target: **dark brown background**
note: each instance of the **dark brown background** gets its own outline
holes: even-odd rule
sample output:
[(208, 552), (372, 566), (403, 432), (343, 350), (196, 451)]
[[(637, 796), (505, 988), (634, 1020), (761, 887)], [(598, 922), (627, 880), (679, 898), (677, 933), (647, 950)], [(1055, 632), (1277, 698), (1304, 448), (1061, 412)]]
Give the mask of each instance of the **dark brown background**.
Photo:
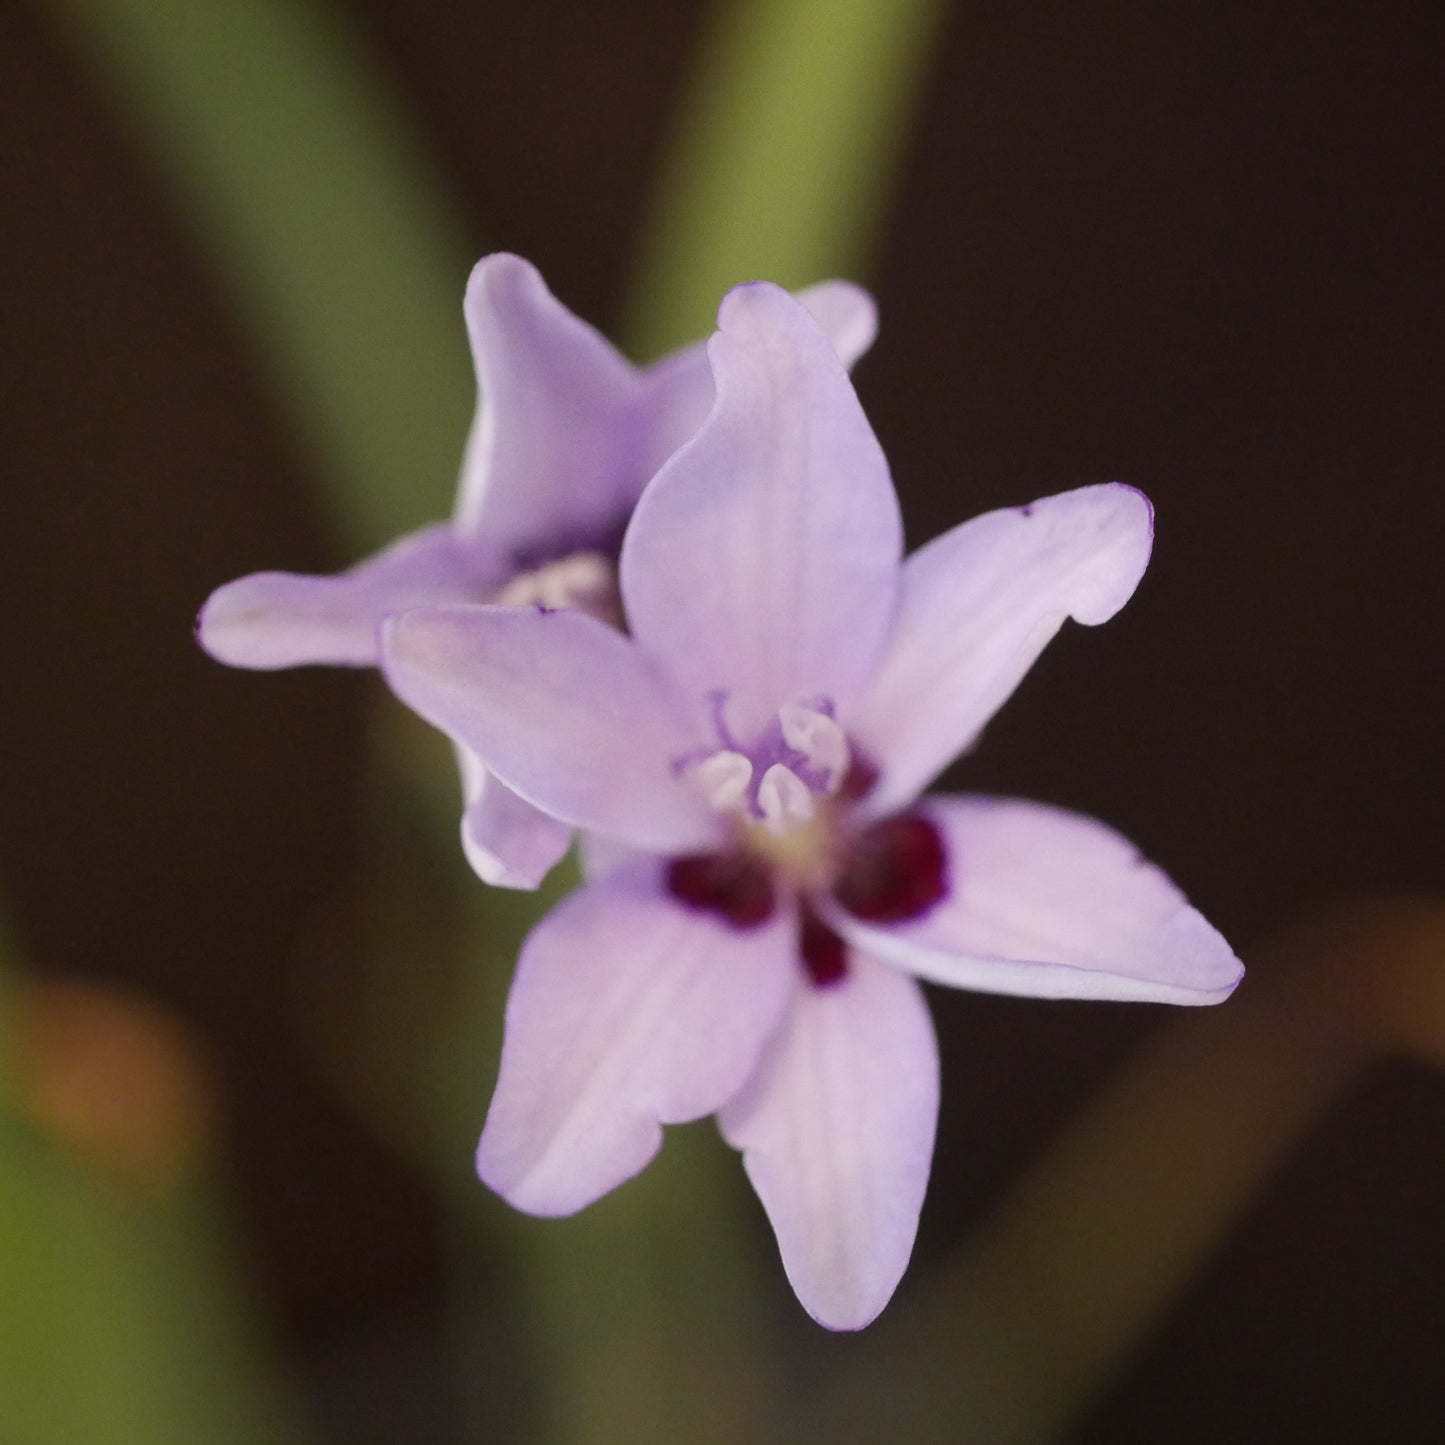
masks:
[[(1313, 900), (1359, 886), (1445, 887), (1442, 646), (1445, 546), (1440, 184), (1445, 11), (1432, 5), (959, 4), (946, 30), (873, 278), (885, 328), (858, 385), (893, 462), (913, 543), (983, 508), (1114, 477), (1143, 486), (1159, 508), (1156, 560), (1135, 602), (1107, 629), (1070, 637), (1045, 659), (958, 782), (1045, 798), (1106, 816), (1166, 865), (1228, 936), (1243, 944)], [(191, 645), (190, 616), (214, 584), (260, 566), (324, 569), (345, 562), (313, 508), (314, 489), (139, 147), (30, 2), (0, 17), (0, 169), (8, 199), (0, 243), (6, 457), (1, 614), (0, 883), (26, 950), (45, 967), (137, 984), (177, 1006), (216, 1042), (228, 1077), (231, 1152), (270, 1300), (338, 1441), (448, 1440), (449, 1387), (438, 1364), (440, 1250), (426, 1191), (325, 1091), (288, 1022), (287, 958), (353, 876), (364, 679), (312, 673), (255, 679), (212, 666)], [(1441, 1305), (1445, 1274), (1445, 1083), (1404, 1063), (1377, 1075), (1313, 1137), (1081, 1433), (1088, 1442), (1434, 1441), (1445, 1418)], [(536, 260), (559, 297), (606, 328), (616, 320), (641, 205), (706, 14), (674, 0), (459, 6), (440, 0), (347, 0), (429, 131), (475, 222), (475, 250), (512, 248)], [(976, 1220), (1079, 1094), (1156, 1016), (1150, 1011), (938, 996), (946, 1110), (917, 1269)]]

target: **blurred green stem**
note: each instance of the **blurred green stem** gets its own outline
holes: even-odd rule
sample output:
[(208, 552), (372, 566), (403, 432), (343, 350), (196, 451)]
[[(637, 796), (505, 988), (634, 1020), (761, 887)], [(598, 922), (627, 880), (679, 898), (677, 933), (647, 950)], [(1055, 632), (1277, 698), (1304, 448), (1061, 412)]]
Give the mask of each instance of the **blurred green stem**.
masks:
[(259, 1440), (286, 1445), (306, 1438), (277, 1384), (253, 1326), (246, 1292), (225, 1244), (227, 1207), (207, 1186), (195, 1181), (157, 1198), (132, 1198), (96, 1177), (9, 1117), (0, 1114), (0, 1436), (21, 1445), (64, 1445), (102, 1441), (109, 1445), (252, 1445)]
[(447, 511), (474, 394), (461, 317), (461, 297), (473, 249), (426, 144), (339, 8), (310, 0), (48, 0), (47, 7), (113, 94), (170, 188), (282, 414), (307, 450), (345, 548), (364, 551)]
[(931, 49), (947, 9), (945, 0), (735, 0), (721, 5), (699, 51), (699, 63), (642, 239), (634, 273), (626, 338), (635, 355), (648, 356), (709, 331), (720, 296), (738, 281), (765, 278), (793, 288), (833, 275), (866, 277), (912, 118), (920, 102)]

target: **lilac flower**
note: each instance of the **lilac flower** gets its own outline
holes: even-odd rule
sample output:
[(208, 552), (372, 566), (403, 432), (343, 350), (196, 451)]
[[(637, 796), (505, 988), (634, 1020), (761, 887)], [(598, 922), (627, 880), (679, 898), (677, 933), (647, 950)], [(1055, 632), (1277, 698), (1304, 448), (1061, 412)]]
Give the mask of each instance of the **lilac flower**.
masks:
[[(701, 343), (640, 370), (632, 367), (608, 342), (554, 299), (531, 264), (509, 254), (483, 258), (470, 275), (464, 310), (480, 391), (479, 405), (466, 448), (454, 518), (409, 535), (340, 576), (319, 577), (270, 572), (242, 577), (213, 593), (197, 620), (199, 641), (220, 662), (268, 670), (304, 664), (376, 665), (378, 624), (395, 610), (426, 603), (487, 602), (576, 608), (607, 621), (619, 621), (615, 558), (626, 523), (643, 485), (704, 420), (713, 401), (712, 375)], [(464, 749), (459, 753), (468, 803), (462, 835), (468, 857), (484, 881), (534, 888), (569, 845), (568, 826), (527, 804)], [(828, 282), (804, 292), (802, 298), (849, 365), (871, 344), (876, 316), (867, 294), (847, 283)]]
[(630, 636), (576, 613), (488, 607), (425, 607), (393, 618), (384, 629), (384, 669), (399, 696), (475, 753), (523, 798), (592, 834), (592, 878), (545, 917), (525, 942), (509, 1002), (499, 1080), (477, 1154), (481, 1177), (520, 1209), (564, 1216), (640, 1171), (661, 1145), (662, 1125), (716, 1113), (771, 1218), (789, 1279), (806, 1309), (829, 1328), (861, 1328), (886, 1304), (910, 1255), (930, 1165), (939, 1092), (935, 1038), (917, 979), (1011, 995), (1214, 1003), (1230, 994), (1242, 969), (1221, 936), (1123, 838), (1096, 821), (1040, 805), (995, 798), (917, 798), (923, 786), (976, 738), (1065, 618), (1102, 623), (1132, 594), (1150, 555), (1153, 515), (1145, 498), (1122, 485), (1090, 487), (974, 519), (923, 548), (902, 567), (899, 514), (885, 462), (841, 365), (806, 312), (779, 289), (755, 283), (728, 294), (710, 348), (718, 401), (702, 431), (663, 468), (639, 503), (621, 552), (620, 585)]

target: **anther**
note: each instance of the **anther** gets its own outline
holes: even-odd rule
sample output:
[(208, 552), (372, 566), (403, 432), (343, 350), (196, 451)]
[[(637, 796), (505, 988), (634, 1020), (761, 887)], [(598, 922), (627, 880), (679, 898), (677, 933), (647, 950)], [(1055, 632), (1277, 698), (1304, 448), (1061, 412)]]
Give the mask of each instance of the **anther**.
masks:
[(500, 605), (541, 606), (552, 610), (565, 609), (580, 611), (615, 625), (621, 622), (621, 613), (615, 566), (609, 559), (597, 552), (578, 552), (567, 555), (515, 576), (499, 591), (494, 600)]
[(753, 766), (750, 760), (742, 754), (731, 750), (721, 750), (711, 754), (696, 765), (691, 774), (710, 806), (720, 812), (731, 812), (743, 807), (752, 778)]
[(757, 802), (764, 824), (770, 831), (781, 834), (811, 821), (815, 812), (814, 795), (807, 785), (792, 770), (781, 764), (772, 764), (764, 774), (758, 789)]
[(849, 768), (850, 750), (845, 734), (834, 719), (821, 711), (794, 702), (783, 706), (779, 712), (783, 740), (789, 748), (803, 755), (808, 769), (819, 777), (821, 791), (831, 794), (838, 789)]

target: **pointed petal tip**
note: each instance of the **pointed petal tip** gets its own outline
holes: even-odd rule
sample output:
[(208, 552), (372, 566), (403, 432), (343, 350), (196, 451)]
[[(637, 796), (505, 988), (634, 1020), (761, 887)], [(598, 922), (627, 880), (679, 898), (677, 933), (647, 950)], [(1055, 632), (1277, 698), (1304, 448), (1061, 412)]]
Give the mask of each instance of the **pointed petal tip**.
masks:
[(797, 293), (797, 298), (806, 308), (831, 341), (842, 362), (849, 369), (871, 348), (877, 336), (879, 324), (877, 304), (870, 292), (855, 283), (839, 279), (828, 279)]
[(237, 582), (232, 582), (213, 592), (196, 614), (193, 631), (196, 642), (210, 658), (227, 666), (255, 668), (259, 665), (249, 659), (250, 650), (244, 644), (247, 631), (245, 606), (237, 606)]
[(255, 666), (244, 661), (245, 649), (237, 645), (237, 631), (244, 632), (250, 609), (245, 601), (253, 577), (247, 576), (227, 583), (213, 591), (197, 611), (193, 627), (196, 643), (214, 660), (230, 666)]
[(302, 665), (371, 666), (376, 660), (375, 636), (363, 625), (353, 625), (351, 619), (332, 617), (324, 601), (335, 589), (334, 579), (279, 572), (259, 572), (240, 577), (215, 590), (198, 611), (195, 623), (196, 641), (209, 656), (225, 665), (252, 670), (278, 670)]
[(949, 530), (912, 554), (904, 564), (901, 602), (884, 660), (860, 712), (851, 716), (850, 734), (883, 767), (883, 783), (867, 803), (875, 817), (910, 802), (950, 761), (971, 747), (1067, 618), (1092, 627), (1108, 620), (1134, 595), (1148, 565), (1153, 541), (1153, 508), (1142, 492), (1125, 484), (1104, 482), (979, 515)]
[[(1220, 931), (1181, 896), (1177, 912), (1160, 926), (1153, 947), (1161, 963), (1154, 974), (1153, 987), (1158, 993), (1141, 995), (1141, 1001), (1155, 1001), (1184, 1006), (1212, 1006), (1226, 1001), (1242, 981), (1246, 968)], [(1134, 868), (1178, 893), (1159, 868), (1139, 853)]]
[(751, 280), (734, 284), (724, 294), (718, 306), (717, 323), (720, 329), (729, 329), (729, 324), (736, 319), (745, 318), (751, 308), (759, 304), (766, 304), (767, 295), (781, 292), (781, 288), (766, 280)]
[(910, 1259), (931, 1165), (938, 1108), (939, 1070), (935, 1035), (922, 989), (905, 973), (851, 950), (845, 977), (826, 989), (801, 984), (789, 1014), (744, 1089), (718, 1113), (725, 1141), (742, 1152), (745, 1171), (771, 1222), (789, 1283), (803, 1308), (821, 1325), (836, 1332), (862, 1329), (877, 1317), (893, 1295)]
[[(1079, 624), (1090, 626), (1099, 625), (1115, 616), (1135, 593), (1151, 558), (1155, 531), (1154, 506), (1143, 492), (1127, 483), (1109, 482), (1059, 495), (1061, 499), (1075, 497), (1083, 504), (1094, 503), (1095, 515), (1085, 521), (1099, 541), (1092, 574), (1078, 576), (1070, 614)], [(1023, 509), (1025, 515), (1031, 515), (1036, 502)]]
[(1175, 981), (1175, 992), (1163, 1001), (1188, 1006), (1211, 1006), (1226, 1001), (1243, 980), (1246, 971), (1244, 965), (1219, 931), (1195, 908), (1188, 906), (1182, 908), (1165, 933), (1162, 950), (1190, 961)]
[(579, 1186), (579, 1180), (564, 1167), (548, 1168), (548, 1160), (521, 1170), (499, 1150), (492, 1147), (488, 1130), (484, 1127), (474, 1158), (478, 1180), (512, 1207), (535, 1218), (569, 1218), (642, 1172), (661, 1150), (664, 1130), (656, 1121), (646, 1121), (634, 1140), (636, 1146), (618, 1170), (601, 1183), (591, 1179)]
[(873, 1324), (887, 1304), (886, 1300), (875, 1306), (851, 1307), (834, 1316), (821, 1311), (808, 1310), (810, 1315), (818, 1325), (834, 1333), (857, 1333)]
[(1103, 484), (1118, 492), (1130, 494), (1145, 509), (1152, 533), (1155, 513), (1153, 505), (1148, 497), (1142, 490), (1130, 483), (1116, 481)]
[(482, 882), (491, 887), (528, 892), (535, 891), (545, 880), (558, 859), (542, 860), (529, 858), (520, 860), (505, 856), (479, 843), (464, 817), (460, 827), (461, 842), (464, 855), (472, 870)]
[(854, 946), (911, 974), (950, 987), (1021, 997), (1207, 1006), (1224, 1001), (1243, 978), (1243, 966), (1222, 935), (1189, 903), (1169, 877), (1120, 834), (1097, 820), (1039, 803), (994, 797), (932, 797), (922, 810), (944, 838), (955, 885), (927, 914), (897, 923), (870, 925), (838, 909), (827, 912), (828, 922)]
[(1151, 545), (1154, 539), (1156, 515), (1152, 501), (1141, 489), (1128, 482), (1111, 481), (1077, 489), (1082, 493), (1094, 493), (1101, 498), (1111, 497), (1115, 500), (1121, 525), (1132, 525), (1143, 533)]
[[(571, 846), (572, 830), (520, 798), (497, 779), (484, 775), (461, 820), (460, 830), (463, 853), (476, 875), (489, 886), (528, 891), (537, 889)], [(473, 768), (484, 771), (483, 765), (462, 749), (464, 770)]]
[[(744, 340), (756, 340), (785, 331), (792, 331), (801, 326), (806, 333), (826, 342), (818, 321), (802, 297), (796, 297), (778, 285), (767, 281), (749, 281), (733, 286), (724, 296), (718, 308), (718, 327), (720, 334)], [(835, 354), (831, 343), (826, 343), (828, 354)]]
[(1129, 483), (1115, 481), (1104, 485), (1120, 496), (1121, 504), (1139, 514), (1142, 527), (1151, 546), (1155, 536), (1156, 515), (1154, 506), (1150, 498), (1139, 488)]
[(846, 1282), (843, 1288), (825, 1295), (814, 1286), (811, 1290), (799, 1287), (799, 1283), (790, 1279), (795, 1294), (807, 1314), (821, 1327), (835, 1333), (856, 1333), (870, 1326), (881, 1314), (896, 1292), (897, 1284), (889, 1285), (885, 1293), (864, 1294), (848, 1288)]
[(475, 363), (480, 375), (484, 369), (483, 360), (490, 350), (489, 339), (501, 336), (517, 325), (517, 319), (561, 309), (537, 267), (521, 256), (507, 252), (496, 252), (483, 257), (472, 267), (463, 297), (463, 311)]
[(465, 295), (466, 307), (482, 303), (498, 292), (515, 291), (528, 286), (546, 289), (539, 270), (523, 257), (509, 252), (495, 252), (481, 258), (473, 267), (469, 275)]
[(192, 632), (195, 643), (212, 660), (227, 666), (254, 668), (254, 664), (243, 661), (243, 652), (234, 645), (234, 639), (228, 636), (225, 620), (226, 601), (222, 599), (219, 607), (215, 605), (221, 593), (227, 590), (223, 587), (212, 594), (196, 613), (192, 626)]

